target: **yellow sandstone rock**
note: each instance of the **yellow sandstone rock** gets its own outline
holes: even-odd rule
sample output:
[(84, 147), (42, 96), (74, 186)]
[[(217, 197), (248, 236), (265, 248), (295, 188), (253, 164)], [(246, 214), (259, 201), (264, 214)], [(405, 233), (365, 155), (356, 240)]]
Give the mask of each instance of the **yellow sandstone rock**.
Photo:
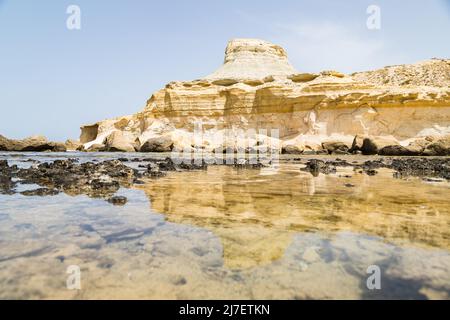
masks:
[[(264, 41), (251, 39), (231, 40), (227, 47), (224, 64), (215, 72), (203, 79), (187, 82), (173, 82), (153, 94), (142, 111), (136, 114), (83, 126), (80, 141), (85, 144), (85, 150), (95, 144), (103, 144), (106, 137), (115, 131), (122, 131), (124, 136), (132, 145), (136, 142), (141, 146), (149, 139), (170, 135), (175, 147), (186, 148), (194, 146), (206, 148), (221, 145), (224, 136), (234, 136), (242, 145), (251, 138), (252, 130), (261, 135), (269, 137), (276, 131), (274, 138), (279, 139), (281, 152), (282, 146), (293, 145), (297, 149), (314, 150), (321, 149), (324, 141), (339, 141), (350, 146), (356, 135), (381, 137), (386, 136), (394, 138), (404, 147), (416, 140), (429, 136), (444, 136), (450, 134), (450, 60), (434, 59), (410, 65), (388, 67), (378, 70), (345, 75), (336, 71), (325, 71), (319, 74), (298, 73), (289, 63), (286, 52), (280, 47)], [(294, 139), (294, 144), (285, 143)]]

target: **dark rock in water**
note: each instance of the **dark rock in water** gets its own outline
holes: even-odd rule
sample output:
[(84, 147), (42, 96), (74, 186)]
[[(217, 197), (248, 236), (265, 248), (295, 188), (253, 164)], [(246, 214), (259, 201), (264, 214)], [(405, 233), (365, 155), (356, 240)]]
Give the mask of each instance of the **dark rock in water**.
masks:
[(8, 165), (8, 161), (6, 160), (0, 160), (0, 170), (1, 170), (5, 169), (9, 167)]
[(21, 194), (25, 196), (53, 196), (59, 194), (59, 191), (54, 189), (44, 188), (39, 188), (37, 189), (31, 190), (27, 190), (20, 193)]
[(416, 176), (441, 177), (450, 180), (450, 158), (407, 158), (405, 159), (394, 159), (391, 164), (392, 169), (396, 170), (401, 176), (409, 176), (407, 175)]
[(191, 162), (191, 163), (182, 162), (179, 166), (180, 169), (187, 170), (200, 170), (205, 169), (207, 168), (207, 164), (202, 160), (201, 164), (196, 163), (193, 159)]
[(328, 174), (331, 173), (335, 173), (336, 171), (336, 167), (332, 164), (329, 163), (322, 160), (312, 159), (313, 160), (309, 160), (306, 164), (306, 168), (302, 169), (304, 171), (308, 171), (310, 172), (314, 175), (312, 176), (316, 176), (320, 173)]
[(159, 169), (163, 171), (175, 171), (176, 169), (175, 165), (171, 158), (166, 158), (164, 161), (160, 162), (158, 162)]
[(110, 198), (109, 197), (108, 202), (114, 204), (112, 205), (122, 206), (126, 204), (127, 202), (127, 198), (123, 196), (114, 196)]
[(348, 183), (343, 186), (350, 188), (355, 187), (355, 185)]
[(373, 169), (369, 169), (365, 171), (364, 171), (367, 175), (372, 176), (377, 175), (375, 174), (379, 174), (377, 173), (379, 172)]
[(13, 172), (16, 168), (16, 166), (9, 166), (7, 161), (5, 160), (0, 160), (0, 194), (4, 194), (9, 195), (16, 193), (14, 189), (17, 183), (12, 180), (12, 176)]
[(100, 163), (87, 162), (78, 165), (74, 159), (68, 160), (57, 160), (52, 163), (42, 163), (36, 166), (26, 169), (19, 169), (13, 176), (22, 179), (21, 183), (28, 184), (37, 184), (46, 188), (59, 190), (71, 195), (85, 194), (91, 197), (103, 197), (110, 196), (116, 192), (122, 185), (126, 186), (131, 184), (135, 176), (134, 170), (124, 165), (118, 160), (105, 161)]

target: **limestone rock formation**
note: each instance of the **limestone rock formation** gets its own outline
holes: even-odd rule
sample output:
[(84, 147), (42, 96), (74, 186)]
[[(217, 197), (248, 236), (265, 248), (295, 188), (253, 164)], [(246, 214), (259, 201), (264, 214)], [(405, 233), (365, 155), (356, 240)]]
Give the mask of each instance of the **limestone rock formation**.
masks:
[[(124, 138), (131, 144), (137, 143), (141, 147), (150, 139), (168, 137), (173, 141), (173, 149), (193, 150), (199, 147), (203, 150), (236, 149), (239, 145), (245, 150), (267, 147), (281, 151), (312, 153), (335, 147), (326, 142), (340, 143), (338, 150), (344, 150), (343, 145), (350, 147), (356, 136), (395, 139), (393, 145), (408, 147), (418, 141), (450, 135), (450, 60), (434, 59), (415, 64), (389, 67), (378, 70), (346, 75), (336, 71), (326, 71), (316, 74), (298, 72), (289, 63), (286, 52), (280, 47), (264, 41), (249, 39), (235, 39), (228, 44), (223, 66), (210, 75), (198, 80), (181, 82), (172, 82), (153, 94), (142, 111), (132, 115), (104, 121), (82, 127), (81, 140), (86, 150), (96, 144), (104, 144), (107, 137), (114, 131), (121, 131)], [(384, 151), (397, 154), (405, 149), (395, 147)], [(349, 151), (355, 152), (362, 148), (363, 139)], [(384, 144), (376, 148), (376, 152), (389, 145)]]
[(122, 131), (114, 131), (106, 138), (105, 145), (107, 151), (116, 152), (132, 152), (136, 151), (135, 148), (131, 142), (127, 139), (125, 137)]
[(173, 146), (173, 142), (170, 137), (165, 136), (161, 136), (163, 137), (152, 138), (148, 140), (141, 146), (140, 151), (141, 152), (169, 152), (172, 150)]
[(248, 80), (254, 80), (257, 85), (264, 77), (277, 76), (288, 76), (296, 72), (289, 62), (285, 50), (279, 46), (270, 43), (265, 41), (253, 39), (236, 39), (229, 42), (225, 52), (225, 58), (223, 66), (204, 79), (215, 81), (222, 81), (226, 79), (239, 80), (236, 82)]

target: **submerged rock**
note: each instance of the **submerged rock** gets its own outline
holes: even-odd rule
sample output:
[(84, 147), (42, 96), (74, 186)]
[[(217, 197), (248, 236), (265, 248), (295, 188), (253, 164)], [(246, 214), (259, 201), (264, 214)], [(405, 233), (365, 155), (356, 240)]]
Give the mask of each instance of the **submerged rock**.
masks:
[(54, 189), (44, 188), (37, 188), (39, 189), (29, 190), (28, 190), (21, 192), (22, 195), (27, 196), (51, 196), (59, 194), (59, 191)]
[(110, 198), (109, 197), (108, 202), (111, 203), (116, 206), (122, 206), (126, 204), (127, 202), (127, 198), (124, 196), (114, 196)]

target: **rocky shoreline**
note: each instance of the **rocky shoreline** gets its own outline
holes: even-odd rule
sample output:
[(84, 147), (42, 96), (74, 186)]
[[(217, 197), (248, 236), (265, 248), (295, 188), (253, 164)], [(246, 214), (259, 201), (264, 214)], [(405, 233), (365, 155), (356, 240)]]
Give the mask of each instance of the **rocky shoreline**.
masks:
[[(76, 158), (72, 158), (50, 162), (42, 162), (34, 161), (29, 168), (20, 168), (15, 164), (10, 166), (7, 160), (0, 160), (0, 194), (9, 195), (19, 193), (25, 196), (51, 196), (63, 193), (74, 196), (82, 194), (92, 198), (101, 198), (115, 205), (124, 205), (128, 201), (125, 197), (115, 195), (121, 187), (127, 188), (145, 183), (150, 179), (156, 179), (163, 176), (172, 171), (206, 170), (208, 166), (203, 160), (201, 164), (185, 161), (179, 164), (170, 159), (142, 158), (122, 158), (100, 162), (96, 160), (82, 163)], [(395, 179), (413, 176), (429, 181), (450, 181), (450, 158), (444, 157), (403, 157), (399, 158), (385, 157), (380, 157), (373, 160), (362, 161), (341, 159), (295, 158), (283, 160), (292, 163), (305, 165), (300, 170), (311, 173), (314, 177), (320, 174), (335, 174), (339, 167), (352, 167), (354, 172), (372, 176), (377, 174), (379, 169), (384, 168), (393, 170)], [(270, 162), (251, 164), (246, 160), (235, 160), (230, 166), (237, 168), (255, 169), (269, 166)], [(25, 186), (30, 185), (39, 186), (31, 190), (17, 191), (19, 185)], [(137, 164), (138, 169), (128, 166), (128, 161)]]
[(35, 136), (20, 140), (9, 139), (0, 135), (0, 151), (29, 152), (63, 152), (70, 151), (93, 152), (137, 152), (150, 153), (179, 152), (212, 154), (256, 154), (269, 153), (307, 155), (348, 155), (353, 154), (391, 156), (450, 156), (450, 135), (440, 136), (429, 136), (413, 139), (406, 145), (401, 145), (396, 139), (389, 137), (362, 135), (355, 136), (351, 144), (338, 140), (327, 140), (314, 149), (300, 148), (296, 145), (275, 143), (271, 142), (267, 144), (256, 142), (252, 147), (249, 140), (236, 140), (231, 143), (221, 145), (213, 149), (207, 149), (202, 146), (193, 145), (188, 149), (177, 149), (168, 137), (153, 138), (146, 141), (142, 146), (132, 145), (122, 139), (120, 132), (116, 131), (106, 138), (103, 144), (95, 144), (86, 149), (80, 142), (73, 140), (68, 140), (64, 143), (48, 141), (44, 136)]

